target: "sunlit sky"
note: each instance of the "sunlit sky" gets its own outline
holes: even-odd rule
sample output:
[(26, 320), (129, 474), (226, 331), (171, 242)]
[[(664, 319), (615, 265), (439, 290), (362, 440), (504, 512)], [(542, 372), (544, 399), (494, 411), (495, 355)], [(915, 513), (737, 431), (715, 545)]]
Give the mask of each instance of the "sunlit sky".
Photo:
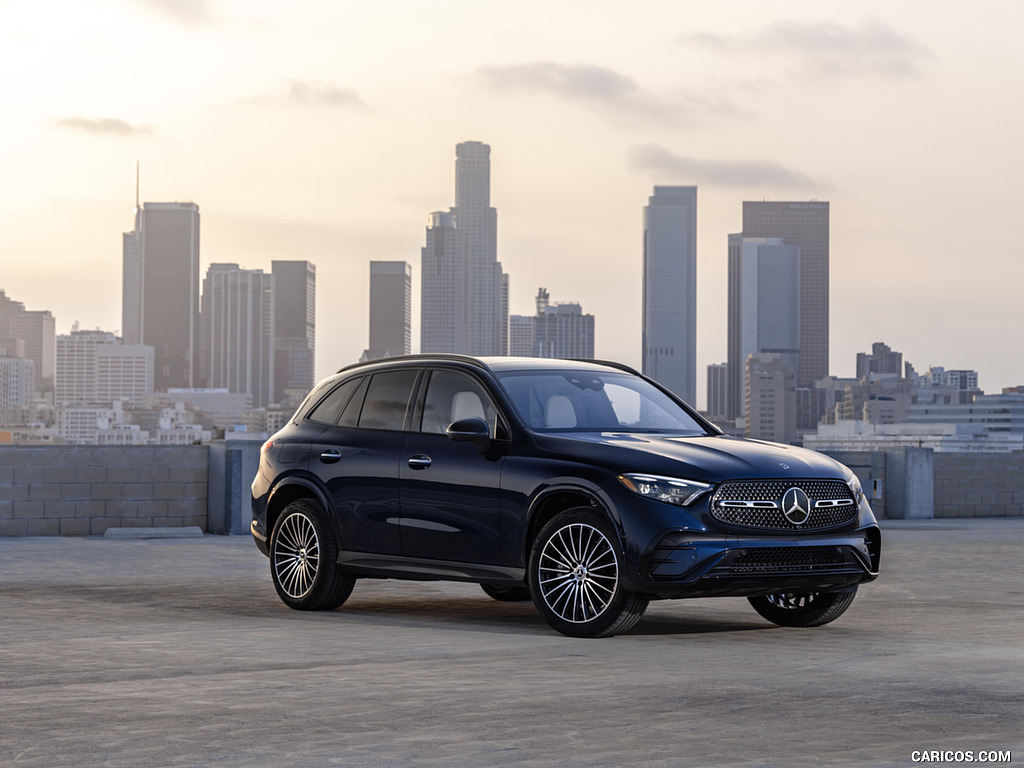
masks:
[(121, 329), (121, 233), (132, 229), (136, 162), (140, 161), (142, 202), (193, 201), (201, 207), (202, 266), (223, 261), (269, 270), (272, 259), (310, 259), (318, 268), (317, 374), (322, 375), (355, 360), (368, 344), (369, 260), (407, 260), (413, 265), (414, 352), (419, 340), (419, 263), (427, 214), (454, 205), (454, 146), (475, 139), (492, 146), (492, 204), (498, 209), (498, 254), (511, 280), (511, 312), (531, 315), (537, 288), (547, 287), (553, 301), (577, 301), (596, 318), (596, 354), (640, 366), (641, 212), (656, 183), (698, 186), (698, 404), (704, 406), (704, 366), (726, 358), (727, 234), (740, 231), (742, 200), (828, 200), (831, 205), (831, 370), (852, 376), (856, 353), (884, 340), (921, 370), (930, 365), (977, 369), (986, 392), (1024, 383), (1020, 209), (1024, 127), (1024, 3), (1006, 0), (975, 4), (916, 2), (729, 2), (560, 0), (312, 2), (125, 0), (26, 3), (0, 0), (0, 288), (30, 309), (50, 309), (62, 334), (72, 327)]

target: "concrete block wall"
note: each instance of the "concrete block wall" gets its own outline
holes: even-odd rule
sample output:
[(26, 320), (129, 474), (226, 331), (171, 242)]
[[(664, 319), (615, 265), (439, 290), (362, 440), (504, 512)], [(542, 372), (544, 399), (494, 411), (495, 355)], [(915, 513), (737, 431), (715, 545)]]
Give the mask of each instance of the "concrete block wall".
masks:
[(934, 517), (938, 518), (949, 517), (987, 517), (1024, 516), (1024, 451), (1005, 454), (963, 454), (935, 453)]
[(833, 457), (850, 467), (859, 477), (867, 490), (867, 479), (875, 478), (881, 479), (882, 499), (871, 499), (872, 507), (879, 518), (909, 519), (1024, 516), (1024, 452), (1002, 453), (936, 453), (926, 448), (907, 448), (874, 452), (827, 452)]
[[(210, 446), (123, 447), (85, 446), (0, 446), (0, 536), (49, 535), (101, 535), (110, 527), (163, 527), (196, 526), (210, 533), (247, 534), (250, 517), (249, 488), (258, 466), (259, 443), (250, 441), (219, 441)], [(870, 500), (877, 517), (900, 518), (1024, 516), (1024, 452), (1005, 454), (970, 454), (934, 453), (929, 449), (913, 448), (899, 451), (830, 453), (856, 473), (869, 495), (872, 481), (877, 481), (882, 496)]]
[(130, 446), (0, 446), (0, 536), (49, 535), (100, 535), (110, 527), (197, 526), (205, 530), (207, 526), (208, 468), (208, 446)]

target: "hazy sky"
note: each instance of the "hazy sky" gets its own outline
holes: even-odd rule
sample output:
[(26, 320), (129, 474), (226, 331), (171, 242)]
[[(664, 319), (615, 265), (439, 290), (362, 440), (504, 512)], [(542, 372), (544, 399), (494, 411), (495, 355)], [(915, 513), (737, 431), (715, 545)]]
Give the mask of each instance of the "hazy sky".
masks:
[(0, 288), (31, 309), (51, 309), (63, 334), (77, 321), (85, 328), (121, 329), (121, 233), (132, 229), (136, 160), (140, 160), (142, 201), (195, 201), (202, 214), (202, 269), (215, 260), (268, 270), (273, 259), (310, 259), (318, 266), (318, 376), (355, 360), (367, 345), (369, 260), (408, 260), (414, 267), (414, 350), (418, 347), (419, 262), (427, 213), (454, 205), (454, 144), (476, 139), (492, 146), (492, 203), (498, 209), (498, 252), (511, 281), (511, 312), (532, 314), (537, 287), (547, 287), (553, 301), (578, 301), (596, 317), (597, 356), (640, 364), (641, 214), (654, 184), (698, 185), (698, 406), (704, 406), (704, 366), (726, 359), (726, 235), (740, 230), (742, 200), (821, 199), (831, 202), (831, 370), (852, 376), (856, 353), (883, 339), (922, 370), (931, 364), (978, 369), (986, 392), (1024, 383), (1020, 209), (1024, 127), (1024, 3), (1008, 0), (971, 4), (920, 2), (732, 2), (552, 0), (413, 2), (125, 0), (28, 3), (0, 0)]

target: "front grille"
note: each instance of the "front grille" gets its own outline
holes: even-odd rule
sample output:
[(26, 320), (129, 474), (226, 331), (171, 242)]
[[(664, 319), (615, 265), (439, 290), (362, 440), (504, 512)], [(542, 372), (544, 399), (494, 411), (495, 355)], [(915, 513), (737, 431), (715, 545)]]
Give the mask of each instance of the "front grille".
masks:
[[(804, 481), (773, 480), (729, 482), (722, 484), (712, 498), (711, 513), (714, 519), (733, 526), (774, 530), (802, 530), (834, 527), (852, 521), (857, 513), (857, 507), (850, 488), (845, 482), (836, 480)], [(811, 504), (806, 521), (796, 524), (788, 520), (783, 510), (782, 500), (788, 490), (796, 487), (805, 492)]]
[(813, 546), (811, 547), (781, 547), (751, 548), (734, 551), (713, 569), (709, 575), (772, 574), (830, 570), (847, 566), (855, 566), (859, 563), (846, 546)]

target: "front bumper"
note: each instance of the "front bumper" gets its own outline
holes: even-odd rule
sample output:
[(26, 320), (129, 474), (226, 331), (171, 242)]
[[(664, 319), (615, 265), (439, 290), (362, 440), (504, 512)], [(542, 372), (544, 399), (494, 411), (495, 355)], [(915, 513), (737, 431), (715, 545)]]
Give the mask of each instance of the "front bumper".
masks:
[(640, 565), (637, 582), (630, 587), (653, 598), (669, 598), (723, 596), (747, 596), (780, 592), (809, 592), (843, 588), (877, 578), (880, 558), (880, 533), (875, 525), (850, 532), (793, 537), (773, 535), (727, 535), (711, 533), (675, 532), (663, 536)]

